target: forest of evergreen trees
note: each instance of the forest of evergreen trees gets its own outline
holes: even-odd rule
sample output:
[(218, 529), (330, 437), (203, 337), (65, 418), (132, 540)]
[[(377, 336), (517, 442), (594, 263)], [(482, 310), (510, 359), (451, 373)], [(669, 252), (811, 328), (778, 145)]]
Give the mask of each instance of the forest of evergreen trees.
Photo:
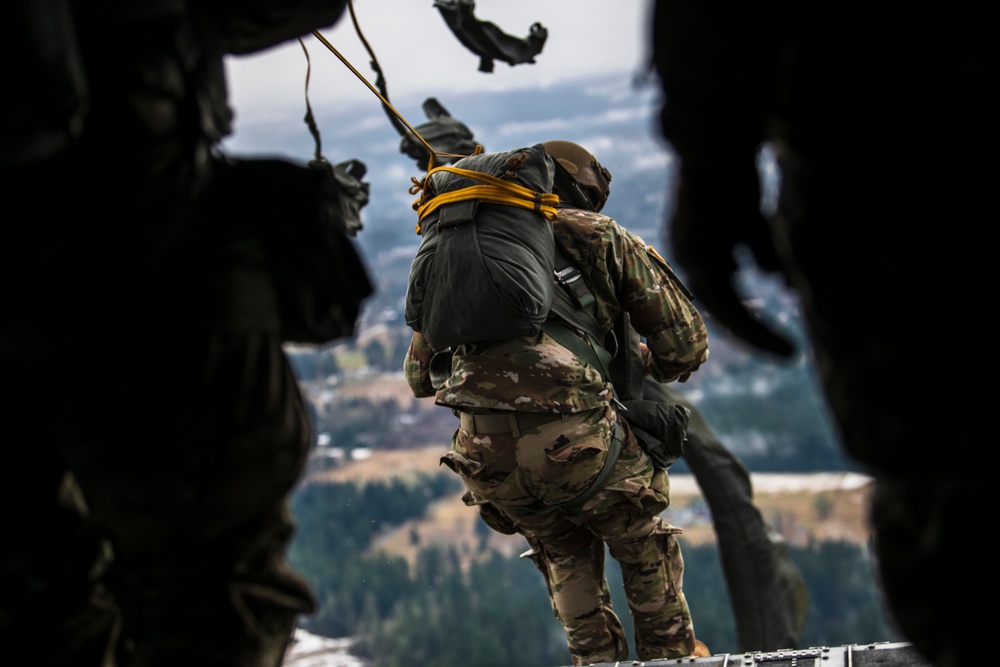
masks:
[[(303, 628), (326, 637), (357, 637), (357, 651), (380, 667), (427, 664), (443, 667), (534, 665), (541, 667), (570, 664), (561, 626), (553, 616), (543, 578), (530, 561), (481, 548), (476, 554), (460, 553), (453, 545), (422, 544), (413, 568), (402, 558), (369, 550), (374, 538), (381, 532), (408, 519), (422, 516), (431, 502), (456, 491), (460, 481), (444, 472), (407, 481), (396, 479), (360, 484), (305, 484), (293, 495), (293, 510), (300, 527), (289, 553), (290, 561), (311, 581), (319, 601), (319, 612), (302, 620)], [(849, 542), (823, 542), (789, 550), (807, 581), (811, 606), (799, 648), (901, 640), (887, 619), (872, 577), (868, 551)], [(685, 560), (685, 588), (698, 634), (714, 654), (737, 652), (734, 624), (716, 547), (687, 545), (682, 542)], [(608, 557), (608, 577), (617, 611), (630, 634), (631, 626), (617, 565)]]

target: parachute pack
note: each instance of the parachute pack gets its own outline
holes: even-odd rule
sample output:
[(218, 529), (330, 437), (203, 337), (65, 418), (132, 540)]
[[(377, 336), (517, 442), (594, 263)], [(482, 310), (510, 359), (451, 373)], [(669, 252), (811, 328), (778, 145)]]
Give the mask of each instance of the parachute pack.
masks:
[(555, 219), (558, 196), (552, 193), (555, 166), (540, 144), (505, 152), (479, 154), (460, 159), (452, 165), (430, 169), (423, 183), (423, 195), (414, 205), (419, 217), (418, 231), (423, 238), (411, 265), (405, 301), (404, 319), (411, 328), (422, 333), (432, 348), (439, 351), (466, 343), (536, 335), (549, 312), (553, 294), (554, 240), (551, 220)]

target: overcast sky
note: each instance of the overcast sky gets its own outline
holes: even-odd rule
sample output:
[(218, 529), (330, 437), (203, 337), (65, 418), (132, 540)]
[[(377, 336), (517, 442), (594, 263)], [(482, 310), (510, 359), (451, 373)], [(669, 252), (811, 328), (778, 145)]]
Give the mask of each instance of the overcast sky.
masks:
[[(536, 21), (548, 30), (547, 40), (535, 63), (512, 66), (497, 60), (492, 74), (478, 71), (479, 57), (464, 47), (450, 31), (433, 0), (355, 0), (354, 9), (362, 35), (373, 51), (386, 79), (390, 101), (398, 108), (401, 103), (454, 92), (535, 88), (542, 91), (554, 83), (614, 73), (627, 77), (641, 69), (646, 53), (648, 0), (479, 0), (474, 7), (477, 19), (493, 22), (506, 34), (523, 39)], [(295, 40), (257, 54), (230, 58), (227, 63), (231, 103), (236, 113), (236, 131), (244, 124), (273, 121), (287, 116), (300, 123), (303, 115), (307, 61), (301, 45)], [(308, 94), (315, 114), (334, 105), (341, 108), (379, 103), (368, 87), (325, 46), (311, 34), (303, 37), (311, 65)], [(346, 8), (338, 23), (320, 33), (374, 86), (375, 78), (368, 54)], [(423, 122), (423, 115), (409, 121)]]

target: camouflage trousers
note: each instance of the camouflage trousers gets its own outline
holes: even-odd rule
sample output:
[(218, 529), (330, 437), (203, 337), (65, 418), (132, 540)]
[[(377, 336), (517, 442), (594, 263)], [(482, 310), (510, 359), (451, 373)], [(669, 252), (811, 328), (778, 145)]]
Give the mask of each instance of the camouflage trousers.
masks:
[(613, 609), (605, 571), (605, 548), (621, 567), (628, 608), (633, 618), (635, 650), (640, 660), (681, 658), (693, 654), (695, 637), (690, 611), (683, 593), (683, 558), (675, 535), (681, 531), (663, 522), (660, 515), (669, 505), (669, 482), (665, 471), (656, 471), (624, 421), (624, 443), (610, 478), (602, 489), (578, 508), (558, 507), (585, 491), (603, 468), (616, 422), (614, 410), (609, 407), (569, 416), (514, 413), (511, 417), (479, 419), (465, 415), (442, 462), (461, 476), (468, 489), (464, 502), (479, 507), (482, 518), (496, 531), (523, 535), (531, 546), (530, 557), (545, 577), (556, 618), (563, 624), (573, 665), (628, 660), (628, 644), (619, 618)]

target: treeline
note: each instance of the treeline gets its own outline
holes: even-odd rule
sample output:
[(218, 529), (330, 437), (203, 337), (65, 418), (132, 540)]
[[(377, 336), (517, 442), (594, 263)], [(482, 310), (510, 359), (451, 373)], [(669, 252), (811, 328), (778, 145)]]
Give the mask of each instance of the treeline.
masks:
[[(310, 484), (298, 489), (292, 501), (299, 528), (289, 554), (291, 562), (311, 581), (320, 603), (319, 613), (303, 619), (303, 626), (311, 632), (330, 637), (352, 636), (358, 638), (357, 650), (379, 667), (431, 664), (441, 667), (507, 667), (511, 665), (565, 665), (570, 663), (561, 626), (554, 617), (542, 576), (529, 560), (481, 549), (477, 554), (461, 552), (453, 545), (421, 545), (413, 568), (403, 558), (369, 551), (378, 533), (424, 513), (431, 501), (455, 492), (459, 482), (449, 474), (439, 473), (406, 482), (397, 479), (365, 484)], [(868, 551), (849, 542), (822, 542), (789, 551), (804, 574), (810, 597), (810, 609), (800, 647), (902, 640), (887, 621), (873, 577)], [(735, 628), (716, 546), (685, 545), (685, 589), (699, 636), (714, 653), (736, 652)], [(630, 636), (632, 628), (616, 563), (608, 556), (608, 576), (616, 609)]]
[(451, 476), (440, 473), (432, 476), (418, 476), (415, 481), (404, 481), (398, 478), (364, 484), (308, 484), (297, 489), (292, 498), (292, 510), (298, 525), (298, 530), (289, 550), (289, 561), (309, 578), (319, 601), (319, 612), (307, 620), (309, 630), (330, 637), (350, 636), (371, 628), (371, 624), (391, 616), (398, 600), (419, 587), (403, 559), (367, 556), (366, 552), (376, 535), (411, 518), (422, 516), (430, 502), (457, 489), (460, 482)]

